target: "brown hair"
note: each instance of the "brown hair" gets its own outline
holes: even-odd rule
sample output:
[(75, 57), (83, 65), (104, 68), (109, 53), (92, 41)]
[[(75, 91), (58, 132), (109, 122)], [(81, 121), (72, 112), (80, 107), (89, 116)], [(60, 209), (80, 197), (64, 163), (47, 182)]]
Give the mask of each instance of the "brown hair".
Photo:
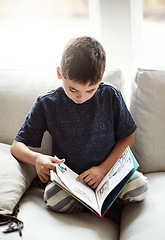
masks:
[(95, 39), (91, 37), (83, 36), (85, 37), (80, 37), (72, 39), (67, 43), (64, 49), (61, 61), (61, 72), (62, 78), (72, 80), (76, 82), (78, 82), (84, 85), (90, 82), (91, 86), (96, 84), (102, 79), (105, 69), (106, 60), (106, 56), (105, 51), (102, 45)]

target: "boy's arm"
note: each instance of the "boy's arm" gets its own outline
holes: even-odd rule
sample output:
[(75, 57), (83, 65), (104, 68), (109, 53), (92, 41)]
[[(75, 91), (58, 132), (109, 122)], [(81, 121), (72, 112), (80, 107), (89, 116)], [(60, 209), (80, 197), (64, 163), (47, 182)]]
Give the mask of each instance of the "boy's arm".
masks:
[(11, 154), (17, 159), (23, 162), (29, 163), (30, 164), (35, 165), (37, 173), (39, 177), (42, 182), (48, 182), (50, 179), (50, 169), (54, 170), (55, 172), (55, 164), (53, 163), (58, 163), (60, 164), (65, 161), (64, 160), (60, 160), (54, 157), (50, 156), (35, 152), (31, 150), (23, 143), (22, 143), (15, 140), (14, 141), (11, 147)]
[(103, 178), (113, 166), (126, 148), (127, 146), (131, 147), (133, 143), (134, 137), (134, 136), (132, 133), (131, 135), (125, 138), (118, 141), (114, 147), (111, 153), (105, 161), (98, 166), (94, 167), (93, 167), (79, 175), (80, 176), (76, 179), (79, 181), (80, 179), (84, 179), (84, 180), (91, 188), (95, 189), (99, 184)]

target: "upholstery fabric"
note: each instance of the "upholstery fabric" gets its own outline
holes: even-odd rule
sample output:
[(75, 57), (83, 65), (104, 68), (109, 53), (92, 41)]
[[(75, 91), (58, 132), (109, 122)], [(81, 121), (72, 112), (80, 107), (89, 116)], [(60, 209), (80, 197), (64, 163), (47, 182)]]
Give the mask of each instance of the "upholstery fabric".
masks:
[[(19, 219), (20, 218), (26, 225), (23, 231), (23, 240), (35, 239), (39, 240), (52, 239), (54, 235), (54, 239), (63, 239), (82, 240), (86, 239), (105, 240), (119, 240), (119, 227), (116, 223), (111, 220), (107, 218), (102, 219), (98, 217), (92, 213), (75, 213), (69, 214), (55, 213), (46, 209), (45, 208), (45, 204), (43, 200), (43, 193), (40, 189), (32, 188), (27, 193), (21, 202)], [(31, 214), (29, 218), (29, 208)]]
[(133, 152), (140, 165), (139, 171), (141, 171), (145, 173), (159, 171), (165, 171), (165, 163), (164, 159), (165, 153), (165, 147), (162, 147), (162, 141), (165, 135), (165, 129), (164, 125), (165, 121), (165, 71), (161, 70), (153, 70), (139, 69), (136, 75), (135, 80), (133, 83), (133, 89), (131, 101), (130, 111), (137, 126), (137, 131), (136, 129), (134, 143), (132, 149)]
[[(24, 70), (0, 69), (0, 111), (1, 115), (0, 120), (0, 142), (11, 144), (22, 125), (26, 117), (37, 97), (41, 94), (47, 91), (54, 89), (62, 84), (60, 80), (57, 80), (56, 71), (52, 71), (44, 69), (42, 70)], [(122, 76), (121, 69), (114, 69), (113, 70), (107, 71), (103, 79), (105, 81), (113, 85), (119, 89), (119, 90), (123, 91), (124, 82)], [(48, 154), (52, 153), (51, 152), (51, 142), (50, 135), (46, 132), (44, 136), (41, 148), (38, 151)]]
[(33, 180), (36, 175), (36, 173), (35, 168), (31, 165), (23, 163), (19, 163), (10, 153), (10, 145), (0, 143), (0, 214), (12, 214), (14, 208), (22, 196), (23, 194), (30, 185), (31, 181)]
[(154, 239), (165, 240), (164, 227), (164, 209), (165, 195), (162, 189), (165, 183), (165, 176), (164, 172), (158, 173), (151, 173), (146, 175), (149, 181), (150, 188), (149, 193), (146, 199), (142, 202), (129, 204), (124, 207), (122, 214), (121, 223), (121, 227), (120, 240), (137, 240), (141, 239), (148, 240), (156, 240)]

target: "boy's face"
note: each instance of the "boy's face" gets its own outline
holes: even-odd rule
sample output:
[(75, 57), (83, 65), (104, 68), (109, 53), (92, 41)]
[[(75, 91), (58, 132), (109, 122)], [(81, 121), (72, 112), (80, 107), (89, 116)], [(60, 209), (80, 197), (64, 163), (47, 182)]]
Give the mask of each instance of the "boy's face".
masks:
[(100, 80), (97, 84), (93, 85), (90, 85), (89, 81), (86, 85), (83, 85), (77, 82), (71, 81), (73, 80), (63, 79), (61, 77), (61, 73), (59, 77), (59, 75), (58, 68), (57, 71), (58, 78), (62, 79), (63, 83), (63, 86), (66, 94), (71, 100), (77, 104), (81, 104), (85, 102), (91, 98), (95, 93), (100, 83)]

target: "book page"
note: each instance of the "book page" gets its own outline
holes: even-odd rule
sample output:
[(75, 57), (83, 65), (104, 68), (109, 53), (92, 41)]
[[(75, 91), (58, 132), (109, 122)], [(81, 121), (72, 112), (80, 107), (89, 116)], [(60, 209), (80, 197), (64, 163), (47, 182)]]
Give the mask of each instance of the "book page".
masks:
[(112, 168), (103, 179), (98, 186), (95, 191), (99, 207), (101, 210), (101, 207), (105, 199), (108, 195), (126, 176), (134, 167), (134, 165), (129, 151), (128, 148), (127, 148)]
[(64, 164), (58, 165), (60, 164), (56, 164), (56, 168), (57, 174), (59, 178), (63, 184), (63, 187), (66, 186), (65, 188), (68, 189), (81, 200), (84, 202), (93, 209), (100, 214), (94, 190), (91, 189), (83, 180), (81, 181), (77, 181), (76, 179), (78, 175), (74, 172), (68, 167), (63, 163)]
[(56, 172), (55, 173), (52, 169), (50, 172), (51, 172), (51, 181), (54, 181), (60, 185), (67, 190), (69, 190), (69, 188), (67, 188), (67, 187), (60, 179), (57, 175)]

